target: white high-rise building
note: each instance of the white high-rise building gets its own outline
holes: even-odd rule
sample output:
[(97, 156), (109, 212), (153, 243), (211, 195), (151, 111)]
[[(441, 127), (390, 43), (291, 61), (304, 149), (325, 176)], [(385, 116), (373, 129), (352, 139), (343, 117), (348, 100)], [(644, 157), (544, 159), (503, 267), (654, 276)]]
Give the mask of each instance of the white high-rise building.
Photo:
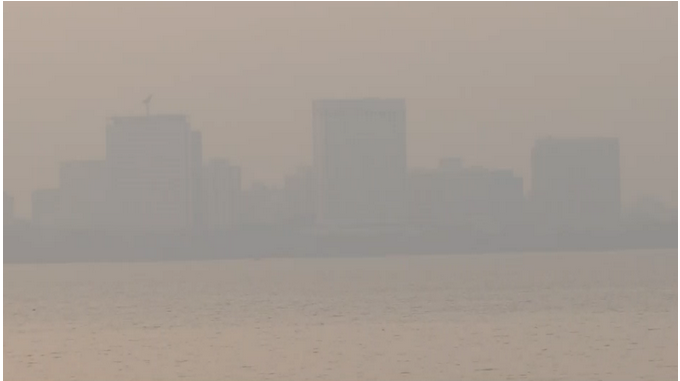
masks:
[(192, 175), (192, 136), (189, 123), (184, 115), (152, 115), (150, 116), (116, 117), (110, 119), (106, 129), (106, 160), (110, 183), (107, 199), (111, 204), (111, 222), (114, 227), (128, 229), (159, 230), (185, 229), (191, 226), (194, 216), (192, 191), (196, 182)]
[(406, 140), (405, 101), (401, 99), (344, 99), (340, 100), (318, 100), (313, 103), (314, 155), (315, 178), (317, 182), (317, 219), (320, 223), (335, 226), (393, 225), (403, 223), (406, 218), (405, 198), (407, 161)]

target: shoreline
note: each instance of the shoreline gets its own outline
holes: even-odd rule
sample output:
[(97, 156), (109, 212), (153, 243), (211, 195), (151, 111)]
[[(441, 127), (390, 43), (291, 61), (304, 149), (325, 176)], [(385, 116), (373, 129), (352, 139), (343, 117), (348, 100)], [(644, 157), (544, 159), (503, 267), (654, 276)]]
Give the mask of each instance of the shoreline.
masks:
[(243, 259), (257, 260), (287, 258), (346, 258), (412, 256), (429, 255), (424, 253), (445, 253), (439, 255), (463, 255), (509, 253), (612, 251), (656, 249), (678, 249), (677, 223), (644, 228), (622, 228), (606, 231), (570, 231), (566, 232), (540, 231), (532, 227), (511, 227), (491, 232), (447, 227), (387, 229), (379, 230), (334, 231), (304, 228), (245, 228), (228, 231), (135, 232), (91, 230), (76, 231), (39, 229), (33, 227), (11, 228), (5, 227), (3, 263), (34, 263), (145, 262)]

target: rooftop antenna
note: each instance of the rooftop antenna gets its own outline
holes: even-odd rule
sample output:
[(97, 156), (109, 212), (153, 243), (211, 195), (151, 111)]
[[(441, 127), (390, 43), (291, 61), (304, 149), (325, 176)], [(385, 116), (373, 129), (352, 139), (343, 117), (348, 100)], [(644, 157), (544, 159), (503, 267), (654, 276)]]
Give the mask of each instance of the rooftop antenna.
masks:
[(146, 115), (149, 116), (149, 105), (152, 98), (153, 94), (149, 95), (142, 103), (144, 103), (146, 108)]

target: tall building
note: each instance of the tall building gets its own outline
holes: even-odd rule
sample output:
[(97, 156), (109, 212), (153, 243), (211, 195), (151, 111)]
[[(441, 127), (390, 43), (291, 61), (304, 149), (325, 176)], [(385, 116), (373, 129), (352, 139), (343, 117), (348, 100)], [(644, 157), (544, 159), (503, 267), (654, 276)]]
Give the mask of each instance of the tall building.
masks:
[(403, 223), (406, 218), (406, 171), (407, 167), (405, 101), (400, 99), (347, 99), (343, 100), (318, 100), (313, 103), (314, 160), (315, 174), (317, 185), (317, 218), (320, 223), (332, 225), (386, 225)]
[(114, 225), (119, 228), (161, 230), (189, 229), (193, 220), (193, 198), (192, 193), (195, 183), (192, 173), (192, 161), (194, 157), (192, 153), (192, 134), (186, 117), (182, 115), (152, 115), (150, 116), (116, 117), (110, 119), (106, 131), (106, 160), (110, 178), (110, 183), (108, 199), (111, 204)]
[(212, 230), (221, 230), (231, 228), (240, 223), (241, 175), (240, 168), (229, 164), (227, 160), (219, 159), (211, 161), (204, 166), (202, 170), (201, 199), (203, 203), (202, 210), (202, 227)]
[(103, 228), (107, 221), (107, 204), (106, 193), (108, 186), (108, 176), (104, 160), (83, 160), (81, 161), (72, 161), (61, 163), (59, 172), (61, 221), (63, 227), (76, 229), (91, 228)]
[(535, 215), (543, 224), (572, 229), (585, 229), (606, 227), (618, 223), (621, 207), (619, 143), (617, 138), (577, 138), (565, 139), (547, 138), (537, 141), (532, 153), (532, 204)]

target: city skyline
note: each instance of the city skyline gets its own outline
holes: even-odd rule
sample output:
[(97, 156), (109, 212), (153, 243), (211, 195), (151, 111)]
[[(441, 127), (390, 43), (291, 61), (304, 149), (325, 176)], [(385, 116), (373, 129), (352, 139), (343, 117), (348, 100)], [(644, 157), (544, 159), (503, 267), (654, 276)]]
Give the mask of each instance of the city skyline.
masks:
[[(622, 209), (619, 138), (544, 138), (536, 140), (531, 151), (532, 181), (527, 191), (524, 178), (509, 169), (475, 166), (456, 156), (441, 157), (436, 168), (409, 168), (406, 161), (408, 146), (406, 135), (407, 104), (403, 98), (322, 99), (313, 101), (314, 145), (313, 166), (287, 174), (283, 182), (273, 186), (258, 182), (244, 188), (242, 181), (243, 169), (226, 158), (204, 156), (202, 133), (194, 129), (186, 115), (148, 113), (150, 96), (143, 102), (147, 109), (144, 115), (107, 118), (105, 160), (73, 160), (60, 163), (58, 188), (39, 188), (32, 192), (32, 223), (69, 229), (184, 230), (188, 229), (229, 230), (245, 224), (284, 225), (288, 223), (329, 227), (386, 226), (436, 224), (468, 226), (538, 223), (555, 228), (606, 229), (620, 225), (622, 214), (631, 214)], [(657, 219), (672, 209), (648, 203), (636, 206), (632, 213), (655, 211)], [(10, 220), (14, 219), (13, 197), (5, 191), (12, 203)]]
[[(511, 170), (475, 165), (458, 156), (442, 156), (435, 168), (407, 168), (407, 104), (404, 99), (384, 98), (333, 99), (314, 100), (312, 109), (314, 151), (313, 164), (286, 175), (284, 182), (275, 186), (259, 183), (243, 187), (243, 168), (223, 157), (205, 156), (202, 132), (194, 129), (186, 115), (145, 113), (139, 116), (114, 117), (107, 120), (105, 160), (65, 161), (60, 166), (58, 187), (36, 189), (32, 194), (32, 219), (25, 224), (9, 213), (4, 214), (14, 252), (23, 254), (10, 260), (128, 259), (231, 258), (288, 255), (319, 256), (414, 254), (436, 250), (452, 253), (488, 251), (647, 248), (667, 245), (677, 225), (677, 211), (652, 200), (637, 203), (632, 210), (621, 210), (620, 139), (613, 137), (545, 138), (536, 140), (531, 150), (532, 182), (525, 195), (525, 179)], [(58, 254), (51, 259), (42, 257), (43, 246), (53, 246)], [(5, 192), (5, 199), (13, 206), (12, 196)]]
[[(275, 189), (280, 188), (285, 185), (287, 180), (297, 172), (313, 164), (313, 157), (309, 165), (301, 164), (291, 171), (281, 175), (281, 180), (270, 182), (264, 182), (254, 178), (247, 187), (242, 185), (242, 172), (247, 172), (247, 168), (239, 167), (237, 161), (225, 156), (208, 157), (202, 156), (203, 148), (201, 140), (201, 131), (195, 130), (191, 125), (191, 118), (185, 115), (173, 113), (169, 114), (141, 114), (137, 115), (125, 116), (118, 116), (107, 118), (108, 121), (141, 120), (149, 118), (172, 119), (179, 118), (186, 121), (187, 134), (189, 131), (193, 136), (187, 136), (187, 143), (196, 145), (196, 141), (189, 143), (190, 139), (197, 137), (199, 154), (202, 159), (200, 166), (205, 170), (216, 163), (222, 161), (228, 166), (234, 166), (239, 172), (239, 186), (242, 191), (262, 186), (266, 186)], [(35, 189), (31, 193), (31, 200), (33, 200), (33, 193), (37, 191), (43, 192), (53, 189), (57, 189), (63, 184), (65, 167), (71, 166), (102, 165), (106, 162), (106, 148), (100, 159), (68, 160), (59, 163), (58, 180), (54, 187), (41, 188)], [(618, 137), (570, 137), (548, 136), (536, 139), (535, 144), (548, 141), (583, 141), (614, 140), (618, 142)], [(466, 158), (452, 154), (440, 157), (436, 165), (428, 167), (415, 167), (407, 165), (406, 169), (409, 175), (425, 170), (431, 170), (443, 165), (443, 161), (454, 159), (458, 161), (463, 161), (467, 164)], [(499, 171), (507, 171), (513, 175), (518, 174), (524, 184), (522, 188), (523, 196), (527, 198), (531, 197), (532, 185), (512, 168), (503, 167), (491, 169)], [(620, 201), (619, 210), (623, 212), (632, 207), (637, 207), (637, 203), (651, 199), (647, 193), (639, 195), (627, 205)], [(16, 195), (5, 191), (12, 199), (12, 212), (15, 217), (35, 219), (33, 210), (28, 216), (16, 212)], [(322, 100), (326, 102), (348, 101), (381, 100), (380, 98), (361, 98), (359, 99), (338, 99)], [(666, 208), (672, 209), (673, 205), (664, 204)], [(620, 193), (625, 191), (619, 183)], [(534, 144), (531, 157), (536, 148)], [(652, 200), (658, 201), (658, 198), (651, 197)], [(406, 144), (406, 153), (408, 153), (408, 144)], [(408, 124), (403, 127), (408, 130)], [(317, 99), (314, 104), (321, 102)], [(104, 129), (111, 129), (110, 125)], [(164, 128), (161, 123), (160, 129)], [(484, 166), (475, 166), (480, 168)]]
[(678, 2), (349, 2), (159, 2), (4, 2), (3, 221), (5, 376), (13, 380), (392, 380), (665, 380), (677, 376), (678, 280)]
[[(107, 117), (106, 121), (123, 120), (134, 120), (147, 117), (180, 117), (186, 120), (187, 125), (197, 137), (200, 151), (200, 156), (205, 151), (201, 137), (203, 132), (195, 129), (191, 124), (191, 116), (175, 113), (154, 113), (152, 108), (150, 114), (146, 109), (137, 114), (125, 116), (117, 116)], [(268, 181), (251, 177), (249, 182), (239, 181), (244, 190), (254, 186), (260, 186), (264, 185), (275, 188), (285, 185), (287, 178), (299, 170), (313, 165), (313, 152), (308, 162), (303, 162), (285, 173), (279, 174), (276, 179)], [(676, 204), (663, 202), (660, 197), (648, 193), (634, 194), (627, 201), (621, 196), (620, 206), (622, 213), (635, 207), (641, 202), (652, 200), (663, 203), (664, 207), (671, 209), (678, 206)], [(63, 177), (64, 164), (71, 163), (102, 162), (106, 160), (106, 144), (104, 144), (102, 153), (92, 158), (64, 160), (58, 163), (57, 174), (57, 182), (51, 187), (33, 189), (29, 195), (29, 208), (32, 198), (32, 192), (39, 190), (52, 189), (59, 186), (59, 179)], [(534, 143), (551, 140), (589, 140), (614, 139), (619, 141), (619, 137), (595, 136), (575, 136), (567, 134), (566, 136), (545, 135), (535, 139)], [(225, 155), (204, 156), (201, 165), (204, 166), (215, 160), (225, 160), (240, 169), (239, 177), (248, 178), (248, 168), (240, 167), (238, 159)], [(436, 162), (429, 166), (414, 166), (407, 163), (406, 169), (410, 173), (415, 171), (436, 169), (443, 159), (452, 158), (463, 160), (468, 164), (472, 164), (467, 159), (452, 152), (447, 155), (437, 158)], [(532, 190), (532, 175), (531, 170), (528, 176), (524, 176), (515, 169), (506, 166), (493, 169), (509, 171), (518, 175), (524, 180), (523, 191), (525, 197), (529, 197)], [(6, 191), (12, 198), (13, 205), (12, 210), (14, 215), (21, 218), (30, 218), (33, 213), (31, 209), (25, 209), (17, 208), (17, 195)], [(377, 97), (365, 97), (363, 98), (349, 98), (344, 100), (360, 101), (365, 100), (381, 100)], [(528, 156), (531, 163), (534, 146), (530, 151)], [(626, 193), (625, 186), (621, 184), (621, 195)], [(334, 98), (323, 101), (343, 101), (343, 99)], [(406, 154), (408, 159), (409, 145), (406, 141)], [(407, 122), (404, 127), (407, 133), (409, 128)], [(139, 102), (141, 109), (146, 102)], [(320, 100), (316, 100), (309, 103), (315, 104)], [(620, 159), (625, 153), (621, 152), (619, 155)], [(106, 131), (106, 125), (102, 130)]]
[[(247, 167), (241, 167), (243, 170), (243, 178), (250, 180), (243, 183), (250, 186), (261, 184), (276, 187), (284, 184), (287, 176), (302, 168), (313, 165), (313, 152), (310, 152), (310, 157), (306, 160), (291, 168), (286, 172), (277, 174), (273, 178), (261, 179), (252, 176)], [(625, 187), (622, 180), (621, 190), (622, 194), (621, 205), (623, 209), (629, 209), (642, 199), (651, 198), (662, 201), (666, 207), (670, 208), (677, 207), (677, 198), (671, 199), (671, 202), (666, 201), (657, 194), (647, 192), (643, 193), (631, 194)], [(106, 117), (106, 120), (113, 120), (119, 118), (138, 118), (146, 116), (155, 116), (180, 115), (187, 119), (187, 123), (191, 124), (192, 116), (176, 113), (178, 112), (162, 113), (156, 113), (152, 108), (149, 115), (147, 115), (143, 103), (138, 101), (140, 111), (131, 115), (123, 116), (114, 116)], [(449, 152), (438, 158), (428, 165), (413, 165), (409, 152), (409, 144), (407, 144), (406, 155), (407, 153), (407, 167), (408, 171), (435, 168), (441, 159), (449, 157), (456, 157), (470, 162), (468, 158), (458, 155), (454, 152)], [(593, 136), (584, 135), (576, 136), (572, 134), (566, 134), (562, 135), (542, 135), (536, 138), (533, 142), (549, 139), (589, 139), (612, 138), (620, 140), (620, 138), (612, 136), (603, 136), (599, 135)], [(523, 190), (526, 197), (531, 191), (531, 151), (530, 149), (527, 157), (530, 169), (528, 174), (524, 174), (517, 169), (509, 166), (495, 168), (497, 169), (508, 170), (518, 174), (525, 180)], [(84, 160), (89, 161), (105, 160), (105, 143), (99, 148), (103, 148), (103, 152), (95, 154), (90, 157), (77, 159), (73, 158), (64, 160), (57, 163), (57, 175), (60, 171), (63, 162)], [(31, 214), (30, 207), (30, 192), (29, 195), (29, 208), (14, 206), (15, 214), (22, 217), (29, 218)], [(230, 157), (226, 154), (220, 155), (212, 156), (210, 158), (227, 160), (236, 165), (241, 164), (238, 158)], [(17, 194), (10, 192), (16, 206), (17, 200)], [(378, 97), (363, 97), (355, 99), (382, 99)], [(192, 127), (192, 129), (199, 134), (203, 132)], [(53, 187), (58, 185), (58, 176), (56, 176), (57, 182), (52, 184)], [(408, 122), (405, 127), (408, 135), (409, 129)], [(18, 205), (21, 205), (23, 200), (20, 196)], [(621, 152), (621, 160), (626, 153)], [(313, 126), (310, 130), (311, 135), (313, 132)], [(205, 159), (202, 164), (208, 164)], [(31, 192), (36, 190), (41, 188), (31, 189)], [(677, 193), (677, 188), (673, 190)], [(624, 197), (627, 193), (629, 197)], [(312, 105), (315, 101), (310, 102)]]
[[(202, 131), (206, 156), (224, 156), (244, 168), (244, 182), (281, 183), (285, 175), (312, 163), (311, 100), (321, 98), (404, 97), (408, 103), (409, 166), (434, 168), (441, 157), (458, 155), (472, 165), (512, 169), (530, 185), (530, 151), (534, 141), (545, 136), (615, 136), (620, 139), (622, 196), (624, 207), (646, 193), (673, 207), (677, 202), (677, 32), (674, 4), (467, 4), (300, 4), (295, 6), (246, 4), (139, 4), (37, 5), (16, 3), (7, 5), (8, 16), (5, 28), (5, 189), (17, 197), (16, 212), (26, 217), (32, 189), (57, 186), (59, 161), (99, 158), (104, 146), (103, 124), (106, 116), (144, 114), (143, 100), (152, 92), (151, 113), (177, 112), (190, 115), (193, 128)], [(181, 20), (188, 32), (178, 35), (176, 20)]]

